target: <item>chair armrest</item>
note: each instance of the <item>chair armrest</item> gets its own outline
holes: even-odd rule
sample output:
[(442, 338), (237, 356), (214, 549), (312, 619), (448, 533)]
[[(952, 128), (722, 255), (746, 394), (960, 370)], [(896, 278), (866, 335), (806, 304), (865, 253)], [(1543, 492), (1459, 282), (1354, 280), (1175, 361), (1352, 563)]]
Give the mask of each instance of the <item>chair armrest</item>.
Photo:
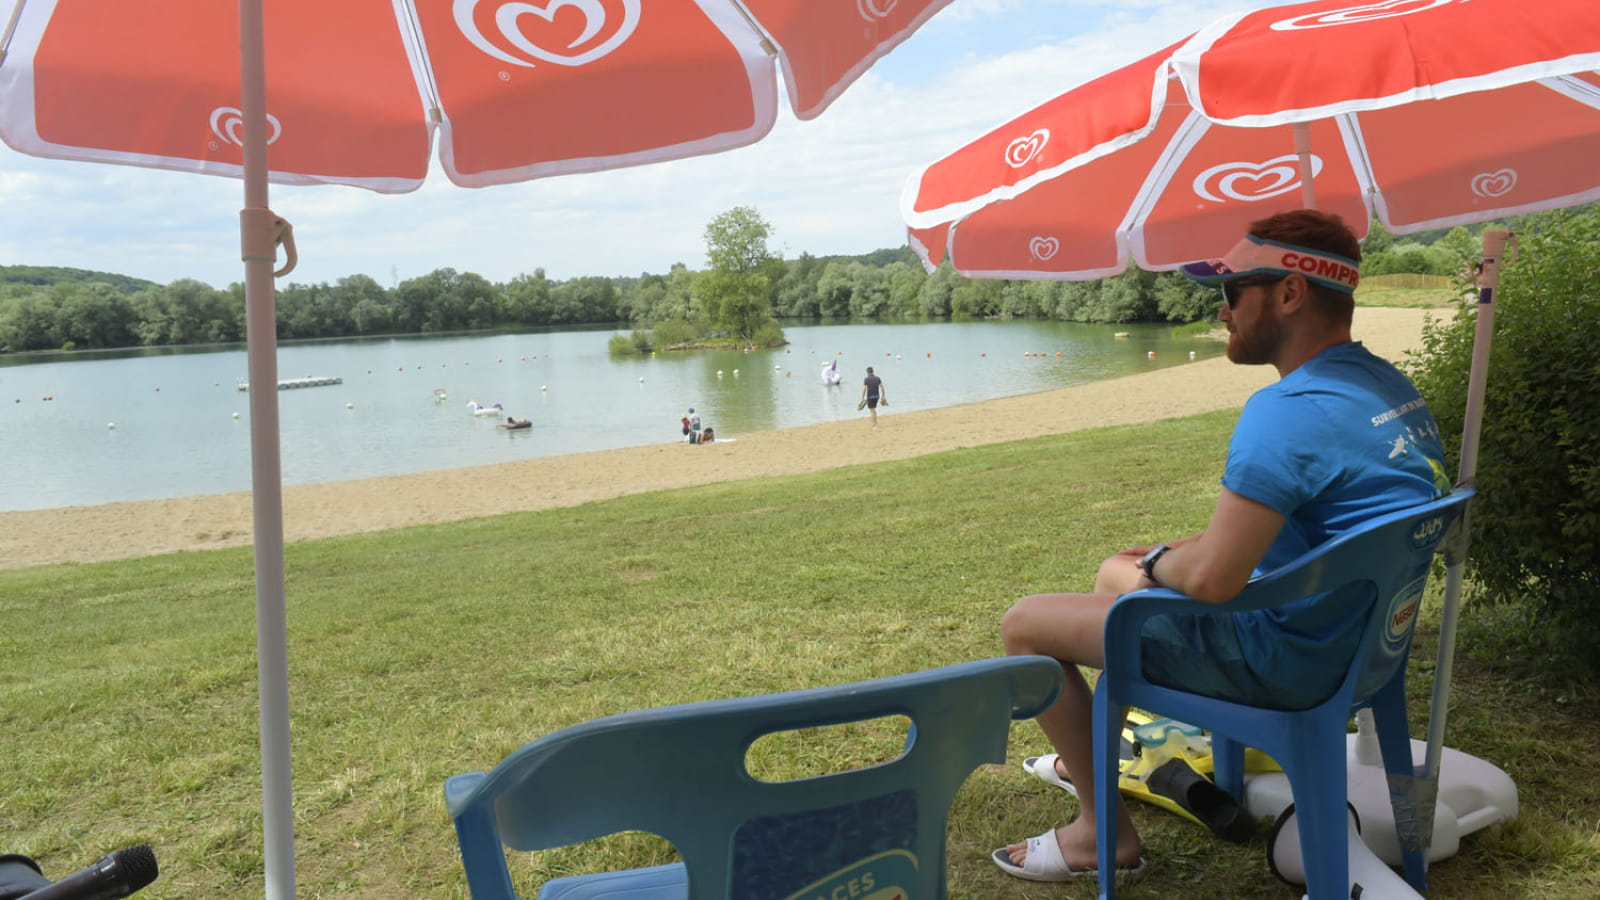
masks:
[(1286, 567), (1250, 580), (1236, 596), (1223, 603), (1208, 603), (1169, 588), (1151, 588), (1134, 591), (1119, 597), (1108, 612), (1104, 628), (1103, 646), (1107, 670), (1140, 674), (1142, 660), (1140, 634), (1144, 623), (1155, 616), (1174, 613), (1223, 615), (1228, 613), (1267, 609), (1298, 601), (1321, 591), (1323, 566), (1292, 563)]
[(458, 815), (467, 799), (482, 781), (487, 778), (487, 773), (482, 771), (473, 771), (452, 776), (447, 779), (444, 790), (444, 795), (447, 809), (452, 816)]
[(1064, 673), (1059, 663), (1052, 658), (1040, 656), (1025, 656), (1012, 658), (1027, 661), (1007, 670), (1010, 682), (1011, 715), (1014, 720), (1030, 719), (1039, 715), (1058, 699), (1064, 686)]
[(1173, 589), (1158, 587), (1130, 592), (1119, 597), (1108, 611), (1104, 627), (1103, 646), (1105, 669), (1108, 673), (1127, 672), (1137, 676), (1142, 672), (1142, 652), (1140, 636), (1143, 624), (1153, 616), (1170, 613), (1217, 612), (1228, 604), (1208, 604)]

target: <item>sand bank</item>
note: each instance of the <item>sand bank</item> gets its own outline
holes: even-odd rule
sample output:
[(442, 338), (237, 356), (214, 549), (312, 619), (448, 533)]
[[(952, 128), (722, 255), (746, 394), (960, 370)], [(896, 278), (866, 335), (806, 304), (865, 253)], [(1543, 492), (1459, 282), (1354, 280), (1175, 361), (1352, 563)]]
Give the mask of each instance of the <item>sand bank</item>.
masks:
[[(870, 427), (866, 418), (771, 432), (738, 435), (735, 442), (698, 447), (678, 443), (525, 460), (495, 465), (343, 482), (285, 487), (284, 525), (287, 542), (526, 510), (568, 506), (634, 493), (751, 478), (796, 474), (1108, 425), (1132, 424), (1241, 406), (1250, 393), (1276, 378), (1270, 367), (1241, 367), (1217, 358), (1102, 382), (948, 408), (900, 414), (892, 407), (881, 412), (879, 428)], [(103, 561), (185, 550), (246, 545), (252, 538), (252, 511), (249, 491), (230, 494), (0, 514), (0, 569), (50, 563)], [(1395, 360), (1419, 344), (1425, 310), (1359, 308), (1355, 320), (1355, 336), (1379, 355)]]

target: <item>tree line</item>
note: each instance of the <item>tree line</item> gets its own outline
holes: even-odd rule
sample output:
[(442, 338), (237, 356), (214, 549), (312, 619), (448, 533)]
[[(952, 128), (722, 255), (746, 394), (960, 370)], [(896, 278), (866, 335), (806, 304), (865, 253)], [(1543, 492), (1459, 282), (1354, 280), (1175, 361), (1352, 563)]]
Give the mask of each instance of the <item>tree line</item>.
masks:
[[(290, 284), (276, 291), (278, 338), (287, 340), (618, 323), (638, 329), (657, 345), (691, 340), (719, 328), (757, 343), (756, 327), (771, 318), (912, 320), (1018, 317), (1101, 323), (1194, 321), (1214, 314), (1217, 294), (1173, 274), (1134, 271), (1092, 282), (979, 280), (963, 278), (945, 264), (929, 274), (906, 246), (855, 256), (779, 258), (766, 249), (772, 227), (748, 206), (718, 216), (707, 228), (709, 268), (697, 272), (680, 263), (664, 274), (551, 280), (542, 267), (498, 285), (476, 274), (445, 268), (386, 287), (366, 275), (351, 275), (332, 283)], [(0, 266), (0, 352), (239, 342), (245, 339), (243, 284), (220, 289), (189, 278), (162, 285), (114, 274), (24, 266)], [(1362, 267), (1364, 275), (1404, 272), (1455, 274), (1476, 240), (1465, 227), (1399, 242), (1375, 223)]]

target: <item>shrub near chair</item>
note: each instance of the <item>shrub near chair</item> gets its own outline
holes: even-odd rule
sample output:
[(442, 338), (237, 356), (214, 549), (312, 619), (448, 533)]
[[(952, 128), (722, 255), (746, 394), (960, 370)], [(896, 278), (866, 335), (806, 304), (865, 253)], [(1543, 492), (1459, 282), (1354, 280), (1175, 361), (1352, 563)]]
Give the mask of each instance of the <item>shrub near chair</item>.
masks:
[[(1105, 669), (1094, 691), (1095, 788), (1098, 799), (1097, 832), (1100, 872), (1110, 871), (1116, 852), (1117, 786), (1122, 707), (1133, 706), (1212, 730), (1217, 785), (1242, 800), (1244, 746), (1254, 747), (1273, 757), (1287, 774), (1293, 795), (1310, 900), (1337, 900), (1351, 896), (1347, 850), (1346, 730), (1352, 713), (1361, 708), (1372, 709), (1398, 824), (1411, 817), (1416, 800), (1405, 703), (1405, 670), (1418, 610), (1434, 554), (1450, 527), (1460, 520), (1474, 491), (1460, 488), (1442, 499), (1374, 519), (1317, 547), (1286, 566), (1251, 581), (1236, 598), (1218, 606), (1205, 606), (1178, 592), (1158, 588), (1127, 594), (1112, 607), (1105, 624)], [(1367, 604), (1372, 612), (1343, 682), (1318, 706), (1298, 711), (1253, 707), (1150, 683), (1142, 675), (1140, 632), (1144, 621), (1160, 613), (1231, 612), (1272, 608), (1322, 594), (1326, 602)], [(1407, 880), (1420, 889), (1425, 881), (1421, 847), (1403, 845)], [(1114, 879), (1101, 879), (1101, 898), (1114, 896)]]
[[(473, 900), (510, 900), (515, 897), (504, 848), (527, 851), (570, 845), (626, 830), (646, 830), (672, 842), (683, 863), (554, 879), (541, 887), (539, 900), (694, 898), (701, 900), (761, 900), (846, 896), (860, 900), (945, 897), (947, 817), (954, 795), (978, 764), (1004, 762), (1011, 721), (1033, 717), (1053, 703), (1062, 686), (1061, 666), (1046, 657), (1011, 657), (983, 660), (853, 684), (628, 712), (568, 727), (519, 748), (491, 771), (455, 775), (445, 783), (446, 803), (455, 825)], [(750, 746), (764, 734), (882, 718), (903, 715), (912, 722), (903, 754), (884, 764), (785, 782), (758, 781), (745, 766)]]

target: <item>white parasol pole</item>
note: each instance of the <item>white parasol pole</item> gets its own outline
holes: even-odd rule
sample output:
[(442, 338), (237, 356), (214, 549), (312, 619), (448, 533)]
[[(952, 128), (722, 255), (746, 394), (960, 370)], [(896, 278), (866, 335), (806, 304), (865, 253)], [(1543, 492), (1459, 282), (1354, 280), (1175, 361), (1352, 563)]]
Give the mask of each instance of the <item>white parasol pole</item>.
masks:
[(278, 228), (268, 204), (265, 75), (262, 0), (239, 0), (241, 107), (243, 121), (244, 207), (241, 211), (241, 244), (244, 263), (250, 422), (251, 428), (253, 522), (263, 803), (265, 895), (269, 900), (293, 900), (295, 885), (288, 693), (282, 502), (273, 269)]
[[(1464, 515), (1455, 540), (1445, 549), (1447, 568), (1426, 755), (1423, 770), (1419, 775), (1420, 784), (1427, 786), (1427, 797), (1419, 797), (1419, 812), (1424, 813), (1429, 827), (1424, 829), (1424, 859), (1432, 837), (1431, 823), (1434, 797), (1439, 780), (1459, 612), (1461, 586), (1469, 537), (1470, 508)], [(1465, 411), (1458, 478), (1459, 483), (1471, 485), (1475, 476), (1494, 319), (1494, 297), (1498, 287), (1502, 258), (1511, 234), (1501, 229), (1484, 232), (1484, 258), (1481, 271), (1476, 326)]]
[(1309, 132), (1309, 124), (1305, 122), (1294, 122), (1291, 127), (1301, 183), (1302, 206), (1306, 209), (1316, 209), (1316, 201), (1311, 153), (1311, 142)]

